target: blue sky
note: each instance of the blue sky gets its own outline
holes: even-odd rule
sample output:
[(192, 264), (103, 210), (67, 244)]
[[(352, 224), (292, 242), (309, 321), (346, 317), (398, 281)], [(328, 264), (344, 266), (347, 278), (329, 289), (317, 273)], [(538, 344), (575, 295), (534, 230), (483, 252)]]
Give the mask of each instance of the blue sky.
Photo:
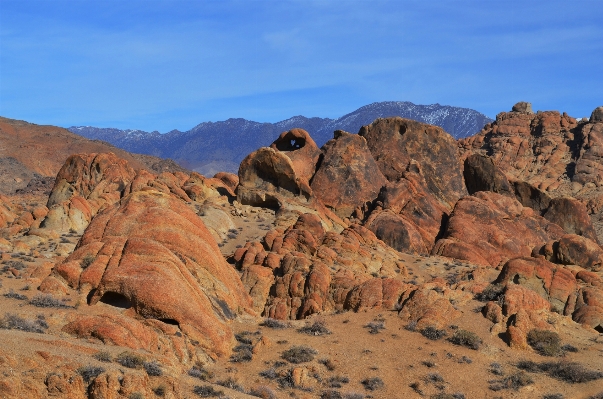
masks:
[(258, 121), (275, 122), (296, 115), (338, 117), (370, 102), (396, 100), (425, 104), (437, 103), (473, 108), (492, 117), (521, 100), (533, 102), (534, 109), (565, 111), (576, 117), (589, 116), (594, 108), (603, 104), (603, 1), (486, 1), (248, 1), (168, 1), (0, 0), (0, 116), (62, 126), (84, 125), (166, 131), (176, 128), (185, 131), (201, 122), (240, 117)]

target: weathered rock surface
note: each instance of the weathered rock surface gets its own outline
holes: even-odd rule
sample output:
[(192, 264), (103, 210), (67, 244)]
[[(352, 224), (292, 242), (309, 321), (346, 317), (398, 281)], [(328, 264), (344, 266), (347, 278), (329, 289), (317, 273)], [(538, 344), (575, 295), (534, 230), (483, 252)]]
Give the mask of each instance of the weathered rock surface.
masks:
[(284, 153), (271, 148), (264, 147), (250, 154), (241, 163), (239, 169), (239, 184), (237, 188), (237, 197), (239, 202), (245, 205), (272, 207), (278, 207), (279, 201), (279, 196), (292, 197), (303, 195), (309, 197), (311, 190), (303, 181), (298, 179), (293, 163), (289, 157)]
[(603, 250), (598, 244), (587, 238), (580, 236), (568, 234), (563, 236), (559, 239), (555, 249), (556, 258), (561, 263), (578, 265), (586, 269), (594, 271), (599, 271), (603, 269)]
[(453, 138), (440, 128), (410, 120), (401, 118), (377, 119), (371, 124), (361, 128), (359, 135), (365, 138), (369, 149), (383, 174), (389, 182), (396, 182), (401, 179), (413, 160), (419, 164), (429, 192), (451, 210), (458, 199), (467, 193), (463, 181), (462, 171), (459, 162), (457, 146)]
[(315, 313), (340, 309), (355, 309), (381, 307), (393, 309), (408, 285), (395, 278), (400, 274), (405, 274), (405, 267), (396, 252), (379, 241), (370, 230), (355, 224), (340, 233), (325, 231), (319, 218), (312, 214), (304, 214), (288, 230), (274, 230), (267, 233), (262, 242), (249, 242), (235, 253), (235, 259), (243, 274), (243, 283), (254, 300), (254, 309), (265, 316), (282, 319), (300, 319)]
[(332, 208), (337, 215), (343, 218), (351, 216), (355, 209), (373, 201), (387, 181), (379, 169), (368, 148), (365, 139), (361, 136), (341, 131), (337, 131), (334, 138), (325, 144), (323, 148), (324, 154), (319, 167), (314, 176), (311, 185), (313, 191), (316, 197), (328, 207)]
[(436, 244), (433, 249), (433, 254), (463, 259), (480, 264), (495, 266), (504, 264), (507, 260), (523, 256), (530, 256), (535, 247), (539, 248), (549, 241), (561, 238), (565, 233), (560, 227), (535, 214), (532, 209), (523, 207), (517, 200), (497, 193), (480, 191), (474, 195), (462, 198), (456, 205), (450, 217), (442, 238)]
[(497, 167), (501, 169), (510, 180), (516, 180), (525, 181), (542, 190), (547, 191), (555, 190), (567, 179), (568, 165), (573, 164), (574, 151), (576, 147), (575, 138), (575, 129), (578, 125), (575, 119), (565, 114), (562, 115), (555, 111), (540, 112), (536, 114), (521, 111), (517, 112), (500, 113), (492, 124), (487, 124), (479, 134), (459, 141), (460, 148), (464, 151), (466, 156), (472, 153), (478, 153), (489, 156)]
[[(147, 189), (132, 193), (97, 215), (87, 229), (73, 254), (55, 268), (50, 278), (62, 281), (89, 298), (89, 304), (94, 305), (100, 301), (119, 307), (131, 308), (137, 314), (147, 319), (156, 319), (169, 324), (177, 324), (185, 335), (198, 342), (199, 347), (210, 354), (225, 355), (229, 353), (232, 343), (232, 334), (227, 324), (228, 320), (251, 308), (251, 303), (236, 273), (223, 259), (214, 240), (197, 215), (175, 196)], [(85, 268), (83, 260), (87, 256), (95, 259)]]
[(41, 227), (65, 232), (70, 230), (83, 231), (96, 213), (105, 205), (112, 205), (120, 199), (129, 183), (134, 179), (136, 172), (129, 166), (128, 162), (109, 152), (108, 154), (85, 154), (73, 155), (68, 158), (58, 174), (47, 204), (49, 212)]
[(426, 184), (418, 166), (412, 162), (415, 171), (409, 171), (404, 174), (402, 179), (395, 183), (388, 183), (381, 191), (373, 209), (365, 222), (365, 226), (375, 233), (377, 237), (393, 248), (399, 251), (422, 254), (428, 254), (431, 250), (442, 227), (442, 221), (449, 213), (446, 207), (428, 192)]
[(494, 163), (491, 158), (478, 154), (473, 154), (465, 159), (463, 173), (468, 193), (473, 194), (479, 191), (490, 191), (510, 196), (514, 196), (514, 190), (504, 174)]
[(305, 130), (296, 128), (282, 133), (271, 145), (270, 147), (283, 153), (291, 159), (297, 178), (302, 179), (308, 185), (315, 172), (316, 167), (321, 151), (317, 146), (315, 142)]
[(586, 206), (580, 201), (573, 198), (565, 197), (559, 197), (551, 200), (549, 205), (543, 215), (545, 219), (560, 226), (567, 233), (583, 236), (599, 244), (597, 235), (587, 212)]

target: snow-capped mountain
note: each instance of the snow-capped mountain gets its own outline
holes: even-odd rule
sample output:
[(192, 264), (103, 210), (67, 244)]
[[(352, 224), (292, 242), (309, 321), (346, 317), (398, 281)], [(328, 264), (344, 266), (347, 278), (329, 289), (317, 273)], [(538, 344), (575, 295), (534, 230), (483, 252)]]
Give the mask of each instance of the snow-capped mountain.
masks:
[(176, 130), (163, 134), (138, 130), (123, 130), (111, 128), (99, 128), (87, 126), (72, 127), (67, 128), (72, 132), (91, 139), (103, 140), (128, 151), (173, 159), (182, 165), (208, 175), (221, 171), (237, 172), (239, 164), (244, 157), (261, 146), (268, 146), (282, 132), (296, 127), (306, 129), (320, 146), (333, 137), (334, 130), (344, 130), (356, 134), (361, 127), (381, 117), (399, 116), (439, 126), (456, 138), (466, 137), (476, 133), (487, 123), (492, 122), (490, 118), (472, 109), (435, 104), (429, 105), (416, 105), (410, 102), (393, 101), (373, 103), (362, 107), (337, 119), (297, 116), (275, 123), (261, 123), (239, 118), (232, 118), (225, 121), (213, 122), (204, 122), (185, 132)]

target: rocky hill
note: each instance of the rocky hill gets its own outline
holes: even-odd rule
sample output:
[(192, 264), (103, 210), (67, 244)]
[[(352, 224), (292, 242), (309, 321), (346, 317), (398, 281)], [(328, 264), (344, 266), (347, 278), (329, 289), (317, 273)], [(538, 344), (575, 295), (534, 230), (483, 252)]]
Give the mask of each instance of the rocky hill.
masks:
[(151, 156), (134, 154), (129, 153), (110, 144), (99, 140), (89, 140), (60, 127), (31, 124), (27, 122), (0, 117), (0, 193), (11, 194), (18, 189), (25, 189), (31, 182), (31, 186), (47, 186), (50, 190), (54, 178), (65, 161), (73, 153), (112, 152), (127, 160), (137, 169), (144, 168), (158, 172), (165, 170), (184, 170), (172, 161), (166, 160)]
[(69, 131), (91, 139), (99, 139), (131, 152), (147, 154), (164, 158), (170, 158), (189, 168), (210, 176), (220, 171), (236, 172), (239, 164), (248, 153), (259, 147), (269, 145), (281, 132), (296, 128), (301, 128), (309, 132), (320, 147), (331, 139), (335, 130), (341, 130), (357, 133), (361, 127), (370, 123), (377, 118), (398, 116), (439, 126), (455, 138), (467, 137), (479, 131), (484, 125), (492, 120), (479, 112), (469, 109), (436, 104), (428, 105), (418, 105), (408, 102), (379, 102), (362, 107), (337, 119), (297, 116), (275, 123), (260, 123), (239, 118), (218, 122), (204, 122), (185, 132), (175, 130), (164, 134), (134, 130), (123, 130), (108, 128), (98, 128), (86, 126), (70, 127)]
[(222, 172), (210, 178), (195, 172), (151, 172), (113, 153), (71, 154), (60, 168), (49, 196), (36, 191), (0, 197), (0, 397), (21, 398), (133, 399), (158, 397), (307, 398), (563, 398), (596, 399), (603, 397), (603, 253), (601, 228), (600, 136), (603, 131), (603, 106), (595, 110), (589, 120), (579, 120), (555, 111), (532, 113), (530, 104), (518, 103), (472, 137), (456, 140), (440, 127), (398, 117), (377, 119), (354, 134), (339, 130), (321, 147), (305, 129), (293, 128), (280, 134), (269, 146), (255, 149), (242, 160), (237, 175)]

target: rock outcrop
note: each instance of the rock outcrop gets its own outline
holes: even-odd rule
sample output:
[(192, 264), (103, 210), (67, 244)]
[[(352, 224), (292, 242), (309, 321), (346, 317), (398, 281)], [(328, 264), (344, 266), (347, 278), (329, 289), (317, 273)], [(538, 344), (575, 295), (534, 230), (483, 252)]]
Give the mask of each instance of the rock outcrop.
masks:
[(459, 162), (457, 146), (453, 138), (440, 128), (403, 118), (386, 118), (377, 120), (371, 124), (361, 128), (358, 134), (366, 139), (367, 144), (379, 168), (389, 182), (398, 182), (411, 167), (411, 162), (415, 161), (420, 166), (428, 191), (446, 206), (451, 209), (459, 198), (466, 194), (461, 168)]
[(370, 230), (355, 224), (340, 233), (325, 231), (319, 218), (311, 213), (300, 216), (295, 224), (284, 231), (274, 230), (267, 233), (262, 242), (249, 242), (235, 253), (236, 266), (242, 271), (243, 283), (253, 298), (255, 311), (269, 317), (284, 319), (301, 319), (312, 314), (325, 311), (379, 307), (394, 308), (406, 285), (395, 277), (405, 273), (405, 267), (396, 252), (379, 241)]
[[(234, 339), (226, 321), (251, 308), (251, 301), (245, 292), (236, 273), (223, 259), (214, 240), (197, 215), (175, 196), (146, 188), (128, 195), (119, 202), (107, 208), (96, 216), (86, 230), (72, 255), (54, 268), (53, 273), (48, 279), (55, 279), (79, 290), (92, 306), (100, 301), (118, 307), (131, 308), (133, 312), (146, 319), (155, 319), (168, 324), (176, 324), (187, 337), (198, 342), (199, 348), (210, 354), (225, 355), (229, 353)], [(85, 262), (86, 257), (94, 260)]]
[(379, 169), (369, 150), (365, 139), (358, 135), (336, 130), (333, 140), (328, 141), (323, 148), (324, 153), (317, 171), (312, 180), (311, 187), (316, 197), (339, 216), (343, 218), (351, 216), (354, 211), (373, 201), (387, 181)]
[(434, 245), (433, 254), (466, 260), (478, 264), (496, 266), (504, 264), (507, 260), (523, 256), (530, 256), (535, 248), (539, 248), (551, 240), (560, 239), (565, 233), (560, 227), (537, 215), (529, 208), (525, 208), (516, 200), (507, 196), (491, 192), (480, 191), (473, 195), (465, 197), (458, 201), (450, 217), (442, 238)]

